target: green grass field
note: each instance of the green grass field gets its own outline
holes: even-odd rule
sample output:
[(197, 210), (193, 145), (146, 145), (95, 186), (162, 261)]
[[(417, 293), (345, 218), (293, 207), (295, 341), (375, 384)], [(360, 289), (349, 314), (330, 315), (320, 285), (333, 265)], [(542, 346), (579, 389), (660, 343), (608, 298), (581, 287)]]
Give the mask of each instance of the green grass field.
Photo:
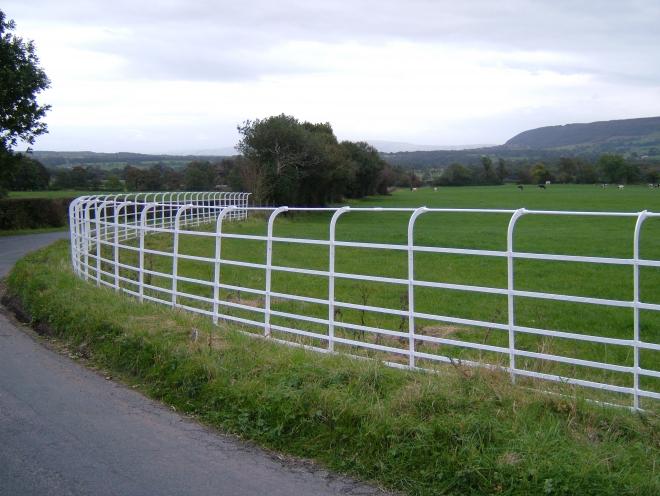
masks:
[(73, 198), (86, 195), (103, 194), (103, 192), (95, 191), (64, 190), (54, 190), (52, 191), (10, 191), (8, 197), (11, 198), (48, 198), (52, 199), (59, 198)]
[[(660, 211), (660, 191), (644, 187), (606, 188), (595, 186), (550, 186), (546, 191), (530, 186), (521, 191), (512, 186), (399, 191), (388, 197), (377, 197), (350, 203), (355, 207), (371, 206), (384, 207), (512, 208), (636, 212), (641, 210)], [(515, 238), (516, 251), (611, 257), (632, 257), (634, 218), (595, 218), (529, 216), (520, 219)], [(556, 261), (516, 260), (515, 265), (516, 289), (609, 299), (633, 300), (632, 267)], [(516, 297), (516, 323), (522, 326), (625, 339), (633, 339), (633, 311), (629, 309)], [(419, 245), (495, 250), (505, 250), (508, 214), (427, 213), (417, 220), (414, 242)], [(507, 270), (506, 258), (447, 254), (415, 253), (415, 276), (416, 280), (506, 288)], [(507, 296), (433, 288), (415, 288), (415, 310), (424, 313), (507, 324)], [(633, 365), (633, 351), (628, 347), (591, 343), (562, 338), (516, 333), (517, 349), (629, 366)], [(337, 225), (337, 240), (406, 244), (409, 213), (354, 213), (342, 215)], [(340, 272), (407, 279), (407, 252), (401, 251), (340, 247), (336, 248), (336, 271)], [(408, 311), (407, 286), (363, 281), (337, 279), (335, 295), (338, 301)], [(443, 323), (417, 318), (416, 334), (503, 347), (508, 346), (508, 332), (497, 329)], [(632, 374), (519, 357), (517, 368), (627, 386), (632, 386)], [(328, 269), (328, 247), (274, 242), (273, 265), (320, 270)], [(275, 223), (275, 236), (328, 240), (329, 213), (281, 215)], [(322, 299), (328, 298), (328, 278), (297, 273), (273, 271), (272, 291)], [(407, 332), (407, 318), (373, 311), (341, 309), (334, 317), (339, 322)], [(225, 315), (263, 322), (264, 296), (244, 291), (222, 289), (220, 299), (239, 304), (244, 308), (220, 307)], [(416, 348), (429, 354), (508, 365), (508, 354), (418, 341)], [(262, 264), (266, 261), (266, 242), (260, 240), (222, 239), (222, 258)], [(265, 270), (222, 264), (221, 283), (261, 290), (265, 289)], [(273, 298), (272, 310), (323, 319), (327, 318), (327, 305)], [(336, 335), (402, 350), (408, 346), (406, 338), (337, 328)], [(660, 219), (647, 219), (641, 238), (641, 257), (660, 260)], [(180, 236), (180, 254), (213, 258), (215, 248), (214, 239), (191, 235)], [(660, 303), (660, 271), (656, 268), (640, 268), (642, 302)], [(207, 262), (180, 260), (178, 275), (213, 282), (213, 265)], [(641, 310), (641, 340), (660, 344), (660, 314)], [(237, 234), (266, 235), (266, 219), (257, 215), (245, 222), (226, 223), (225, 232)], [(327, 325), (286, 317), (273, 317), (270, 323), (327, 335)], [(169, 274), (172, 270), (172, 258), (148, 253), (145, 264), (149, 270)], [(393, 351), (367, 352), (339, 344), (338, 349), (405, 364), (406, 357)], [(146, 248), (171, 252), (174, 236), (161, 234), (147, 237)], [(190, 282), (180, 282), (177, 290), (211, 299), (213, 292), (209, 286)], [(641, 350), (640, 363), (643, 368), (660, 371), (660, 352)], [(274, 336), (325, 347), (323, 339), (301, 338), (275, 331)], [(212, 304), (181, 296), (178, 303), (211, 311)], [(171, 279), (149, 274), (146, 281), (153, 286), (171, 288)], [(660, 391), (659, 379), (640, 377), (640, 384), (645, 390)], [(119, 261), (135, 265), (138, 259), (134, 252), (122, 249)], [(169, 301), (169, 295), (155, 289), (146, 293)], [(122, 275), (136, 280), (136, 271), (122, 270)], [(656, 408), (655, 401), (643, 401), (644, 406)], [(432, 362), (418, 360), (418, 365), (431, 366)], [(608, 395), (607, 400), (622, 401)], [(111, 257), (110, 249), (103, 256)]]

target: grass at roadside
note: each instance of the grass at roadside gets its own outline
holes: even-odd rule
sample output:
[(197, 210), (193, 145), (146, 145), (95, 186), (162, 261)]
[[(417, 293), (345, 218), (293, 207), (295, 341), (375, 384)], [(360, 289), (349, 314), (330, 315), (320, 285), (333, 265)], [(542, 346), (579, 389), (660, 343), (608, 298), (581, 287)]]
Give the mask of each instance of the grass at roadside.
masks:
[(0, 237), (13, 236), (34, 234), (38, 234), (52, 232), (68, 231), (69, 227), (67, 226), (63, 226), (61, 227), (43, 228), (31, 229), (9, 230), (0, 230)]
[(20, 298), (36, 322), (48, 323), (60, 339), (101, 366), (114, 370), (152, 395), (212, 425), (288, 453), (320, 461), (333, 469), (357, 475), (412, 494), (510, 494), (651, 495), (660, 492), (657, 461), (660, 448), (659, 423), (656, 416), (594, 406), (580, 399), (543, 395), (511, 386), (506, 376), (485, 371), (457, 369), (442, 376), (398, 371), (370, 361), (359, 361), (337, 356), (324, 356), (251, 338), (228, 329), (214, 328), (208, 320), (152, 304), (141, 305), (131, 298), (92, 286), (72, 276), (66, 242), (61, 242), (21, 260), (8, 279), (9, 292)]

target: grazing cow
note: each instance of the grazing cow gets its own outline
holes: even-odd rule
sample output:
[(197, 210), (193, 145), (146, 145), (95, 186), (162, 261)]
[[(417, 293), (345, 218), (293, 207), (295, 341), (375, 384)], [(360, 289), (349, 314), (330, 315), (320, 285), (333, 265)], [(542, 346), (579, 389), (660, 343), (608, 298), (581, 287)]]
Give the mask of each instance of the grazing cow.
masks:
[(417, 188), (412, 188), (412, 191), (417, 191)]
[(434, 191), (438, 191), (438, 188), (436, 187), (434, 187)]
[(660, 183), (656, 183), (655, 185), (654, 183), (654, 188), (660, 188)]
[(538, 188), (545, 190), (546, 189), (546, 185), (544, 184), (538, 184)]
[(523, 185), (518, 185), (517, 188), (522, 191), (523, 189)]
[(623, 184), (619, 184), (618, 187), (619, 191), (620, 190), (624, 189), (624, 185)]
[(608, 185), (607, 183), (603, 183), (602, 185), (601, 183), (601, 188), (605, 188), (609, 186)]
[(655, 187), (656, 186), (652, 183), (648, 183), (648, 187), (651, 188)]

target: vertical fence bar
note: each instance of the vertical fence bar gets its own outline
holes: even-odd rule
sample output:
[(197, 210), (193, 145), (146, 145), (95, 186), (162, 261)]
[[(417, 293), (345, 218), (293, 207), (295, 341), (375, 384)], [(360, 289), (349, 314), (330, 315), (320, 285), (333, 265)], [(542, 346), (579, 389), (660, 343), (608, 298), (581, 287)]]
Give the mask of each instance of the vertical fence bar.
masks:
[[(140, 215), (139, 232), (139, 255), (138, 278), (138, 283), (139, 301), (143, 303), (144, 297), (144, 269), (145, 261), (144, 259), (145, 239), (148, 210), (155, 205), (151, 204), (145, 204)], [(137, 206), (136, 208), (136, 216), (137, 214)]]
[(268, 218), (266, 265), (265, 298), (264, 327), (264, 336), (270, 337), (271, 333), (270, 323), (271, 313), (271, 297), (272, 275), (273, 230), (273, 226), (276, 216), (283, 212), (288, 210), (288, 207), (284, 206), (275, 209)]
[(122, 202), (119, 206), (115, 205), (114, 212), (114, 258), (114, 287), (117, 292), (119, 289), (119, 265), (120, 261), (119, 256), (119, 222), (121, 211), (127, 204)]
[(92, 205), (96, 203), (96, 199), (90, 199), (85, 206), (85, 211), (84, 226), (85, 237), (83, 238), (84, 244), (84, 256), (85, 276), (85, 280), (88, 280), (90, 275), (89, 272), (89, 253), (91, 246), (92, 237), (91, 220), (91, 213), (90, 213)]
[(215, 254), (214, 269), (214, 276), (213, 311), (213, 323), (217, 325), (219, 318), (219, 301), (221, 266), (221, 261), (222, 227), (222, 223), (225, 216), (229, 211), (235, 208), (234, 206), (229, 206), (231, 207), (221, 209), (216, 220)]
[(522, 208), (514, 212), (510, 220), (507, 231), (507, 295), (509, 347), (509, 366), (512, 383), (515, 383), (516, 377), (515, 373), (516, 369), (515, 338), (515, 312), (514, 283), (514, 259), (513, 255), (514, 249), (514, 241), (513, 239), (515, 227), (518, 219), (526, 213), (526, 209)]
[(96, 286), (99, 287), (101, 279), (101, 246), (103, 235), (102, 237), (101, 217), (106, 205), (106, 202), (101, 202), (101, 206), (99, 210), (97, 202), (95, 205), (96, 209), (95, 210), (96, 239)]
[(328, 350), (334, 351), (335, 314), (335, 255), (336, 247), (335, 243), (336, 239), (336, 223), (341, 215), (350, 210), (350, 207), (346, 206), (335, 211), (331, 219), (329, 229), (329, 257), (328, 280)]
[(414, 295), (415, 291), (414, 280), (414, 227), (417, 218), (428, 210), (426, 207), (421, 207), (414, 210), (409, 220), (407, 235), (408, 274), (408, 315), (409, 347), (408, 353), (409, 355), (409, 368), (415, 368), (415, 318)]
[(639, 242), (642, 225), (647, 217), (648, 213), (646, 210), (639, 213), (636, 221), (634, 233), (633, 258), (633, 280), (634, 284), (633, 288), (634, 294), (633, 298), (634, 334), (634, 366), (633, 383), (634, 383), (633, 408), (637, 411), (640, 407), (640, 397), (639, 393), (640, 387), (639, 383), (640, 361), (640, 310), (639, 306), (640, 302), (640, 282), (639, 265), (640, 255)]
[(80, 271), (78, 263), (79, 255), (79, 246), (78, 234), (79, 228), (78, 211), (81, 198), (76, 198), (69, 204), (69, 231), (70, 235), (71, 257), (72, 268), (77, 275), (80, 275)]
[(177, 280), (178, 272), (178, 255), (179, 247), (180, 225), (180, 219), (182, 214), (189, 210), (193, 209), (193, 205), (185, 205), (178, 208), (174, 222), (173, 248), (172, 255), (172, 280), (171, 291), (172, 289), (171, 298), (172, 305), (175, 309), (177, 305), (178, 278)]

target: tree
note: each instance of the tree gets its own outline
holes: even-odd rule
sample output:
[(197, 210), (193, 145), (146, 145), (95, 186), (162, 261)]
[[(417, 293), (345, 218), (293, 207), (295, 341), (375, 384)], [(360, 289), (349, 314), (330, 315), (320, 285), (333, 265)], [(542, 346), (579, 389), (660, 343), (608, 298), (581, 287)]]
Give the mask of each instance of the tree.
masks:
[(508, 174), (508, 171), (506, 167), (506, 162), (502, 157), (498, 158), (498, 163), (496, 173), (498, 179), (500, 184), (503, 183)]
[(11, 175), (6, 179), (5, 183), (9, 189), (19, 191), (42, 190), (48, 189), (50, 178), (50, 173), (40, 162), (22, 154), (17, 154), (10, 157), (15, 164), (10, 167)]
[[(0, 11), (0, 167), (4, 169), (18, 164), (8, 159), (19, 140), (33, 145), (36, 136), (47, 133), (47, 126), (41, 120), (49, 109), (50, 105), (39, 105), (36, 98), (39, 93), (49, 87), (50, 81), (39, 64), (32, 41), (25, 41), (14, 34), (15, 24), (12, 20), (7, 20), (4, 12)], [(0, 180), (9, 176), (3, 169), (0, 174)]]
[(116, 175), (113, 174), (108, 176), (104, 186), (104, 189), (108, 191), (124, 191), (124, 185)]
[(570, 183), (575, 182), (578, 169), (578, 165), (576, 160), (571, 157), (562, 157), (559, 159), (558, 172), (558, 178), (559, 182), (564, 183)]
[(462, 164), (454, 163), (445, 169), (436, 184), (443, 186), (462, 186), (469, 185), (472, 181), (472, 172)]
[(539, 162), (532, 167), (531, 172), (532, 177), (535, 182), (540, 184), (545, 182), (551, 180), (551, 173), (546, 169), (545, 165), (541, 162)]
[[(378, 152), (374, 147), (365, 142), (357, 142), (343, 141), (341, 145), (349, 159), (351, 167), (354, 171), (355, 179), (347, 184), (346, 195), (353, 198), (358, 198), (370, 195), (376, 194), (385, 164)], [(411, 171), (411, 187), (418, 181), (413, 171)]]
[(7, 21), (4, 13), (0, 10), (0, 148), (8, 152), (21, 140), (33, 145), (35, 137), (47, 132), (47, 125), (40, 121), (49, 109), (50, 105), (39, 105), (36, 100), (37, 94), (50, 86), (50, 81), (39, 64), (34, 45), (32, 41), (25, 41), (11, 32), (15, 29), (15, 23), (11, 20)]
[(216, 182), (216, 174), (215, 167), (208, 161), (201, 161), (197, 160), (189, 163), (184, 170), (184, 188), (189, 191), (202, 191), (215, 190)]
[(485, 155), (481, 157), (481, 162), (483, 170), (482, 175), (482, 182), (485, 184), (496, 184), (500, 182), (493, 168), (493, 163), (491, 158)]
[(604, 180), (611, 183), (632, 183), (640, 180), (640, 170), (638, 165), (626, 161), (623, 156), (616, 154), (602, 154), (598, 161), (598, 165)]
[(626, 164), (623, 156), (616, 154), (604, 154), (599, 157), (598, 164), (599, 168), (605, 182), (612, 183), (617, 183), (622, 181), (625, 175), (625, 170)]

